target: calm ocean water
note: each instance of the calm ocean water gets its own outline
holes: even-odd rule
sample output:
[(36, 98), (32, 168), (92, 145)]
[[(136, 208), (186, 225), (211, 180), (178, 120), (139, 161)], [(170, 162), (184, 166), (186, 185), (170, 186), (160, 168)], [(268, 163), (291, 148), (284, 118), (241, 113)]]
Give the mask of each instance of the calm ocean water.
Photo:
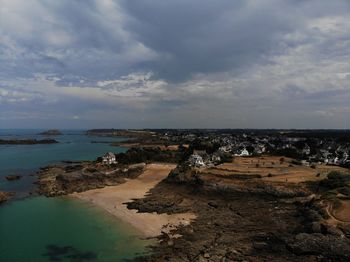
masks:
[[(33, 175), (38, 168), (49, 164), (53, 164), (63, 160), (93, 160), (109, 151), (117, 153), (126, 149), (111, 146), (107, 143), (91, 143), (91, 141), (119, 141), (123, 138), (86, 137), (83, 130), (63, 130), (63, 135), (53, 137), (61, 143), (46, 145), (22, 145), (0, 146), (0, 190), (13, 191), (22, 199), (15, 200), (0, 206), (0, 262), (8, 262), (74, 261), (121, 261), (132, 258), (137, 254), (145, 251), (146, 242), (138, 239), (135, 230), (101, 210), (81, 201), (65, 198), (25, 197), (29, 191), (33, 189)], [(0, 130), (0, 139), (18, 138), (34, 138), (41, 139), (45, 137), (37, 134), (44, 130)], [(11, 174), (19, 174), (24, 176), (20, 181), (7, 182), (5, 176)]]

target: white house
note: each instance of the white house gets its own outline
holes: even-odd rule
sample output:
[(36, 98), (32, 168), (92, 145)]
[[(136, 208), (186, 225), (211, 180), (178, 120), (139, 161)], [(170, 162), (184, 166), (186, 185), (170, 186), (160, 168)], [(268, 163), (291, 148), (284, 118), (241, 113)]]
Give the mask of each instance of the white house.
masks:
[(306, 144), (302, 151), (303, 154), (308, 155), (311, 153), (311, 150), (308, 144)]
[(205, 164), (202, 157), (200, 155), (196, 154), (192, 154), (189, 159), (190, 166), (200, 167), (205, 166)]
[(113, 164), (117, 163), (115, 154), (110, 152), (106, 153), (102, 158), (102, 163), (107, 164)]
[(247, 149), (245, 148), (241, 151), (240, 156), (249, 156), (250, 155)]
[(244, 156), (242, 157), (246, 156), (249, 156), (250, 155), (248, 150), (245, 148), (244, 149), (239, 152), (240, 153), (235, 154), (235, 156)]

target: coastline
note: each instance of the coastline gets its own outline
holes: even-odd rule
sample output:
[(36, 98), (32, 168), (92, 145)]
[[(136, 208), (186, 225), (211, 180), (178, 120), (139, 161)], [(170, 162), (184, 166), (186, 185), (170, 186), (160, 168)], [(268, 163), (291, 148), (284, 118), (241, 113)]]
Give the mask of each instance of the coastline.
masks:
[(156, 186), (159, 182), (163, 180), (176, 165), (172, 164), (149, 164), (141, 175), (135, 179), (132, 179), (122, 184), (114, 186), (109, 186), (104, 188), (91, 190), (79, 193), (74, 193), (69, 196), (71, 196), (90, 203), (103, 209), (117, 218), (131, 225), (146, 237), (156, 237), (160, 235), (164, 232), (168, 234), (173, 229), (180, 225), (188, 225), (196, 217), (193, 213), (173, 214), (169, 215), (167, 214), (147, 213), (140, 213), (136, 210), (130, 210), (124, 203), (133, 201), (133, 199), (144, 198), (149, 190)]

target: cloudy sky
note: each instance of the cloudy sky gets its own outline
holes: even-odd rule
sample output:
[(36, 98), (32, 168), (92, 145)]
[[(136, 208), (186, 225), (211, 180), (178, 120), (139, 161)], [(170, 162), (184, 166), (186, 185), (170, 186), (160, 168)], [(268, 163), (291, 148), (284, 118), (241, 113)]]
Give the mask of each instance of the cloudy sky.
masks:
[(88, 128), (97, 127), (134, 128), (306, 128), (350, 128), (350, 0), (178, 0), (174, 1), (154, 0), (0, 0), (0, 128)]

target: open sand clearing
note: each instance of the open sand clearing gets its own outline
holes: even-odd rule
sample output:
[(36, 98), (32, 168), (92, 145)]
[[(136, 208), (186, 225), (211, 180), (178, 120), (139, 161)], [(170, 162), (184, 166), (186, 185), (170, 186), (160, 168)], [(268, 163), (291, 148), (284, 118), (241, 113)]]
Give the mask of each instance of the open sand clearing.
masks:
[(344, 200), (346, 201), (341, 201), (341, 205), (339, 208), (332, 210), (332, 215), (338, 220), (342, 222), (349, 223), (350, 223), (350, 201), (348, 200)]
[(129, 180), (123, 184), (115, 186), (111, 186), (100, 189), (91, 190), (80, 193), (74, 193), (73, 196), (83, 200), (88, 201), (104, 209), (116, 217), (128, 223), (140, 231), (148, 237), (154, 237), (160, 235), (162, 231), (167, 232), (173, 228), (181, 224), (189, 224), (191, 220), (195, 218), (195, 215), (190, 213), (169, 215), (165, 214), (147, 213), (137, 213), (137, 211), (128, 209), (124, 203), (129, 202), (136, 198), (143, 198), (147, 192), (162, 180), (168, 176), (169, 172), (176, 166), (171, 164), (150, 164), (146, 166), (145, 172), (135, 179)]

